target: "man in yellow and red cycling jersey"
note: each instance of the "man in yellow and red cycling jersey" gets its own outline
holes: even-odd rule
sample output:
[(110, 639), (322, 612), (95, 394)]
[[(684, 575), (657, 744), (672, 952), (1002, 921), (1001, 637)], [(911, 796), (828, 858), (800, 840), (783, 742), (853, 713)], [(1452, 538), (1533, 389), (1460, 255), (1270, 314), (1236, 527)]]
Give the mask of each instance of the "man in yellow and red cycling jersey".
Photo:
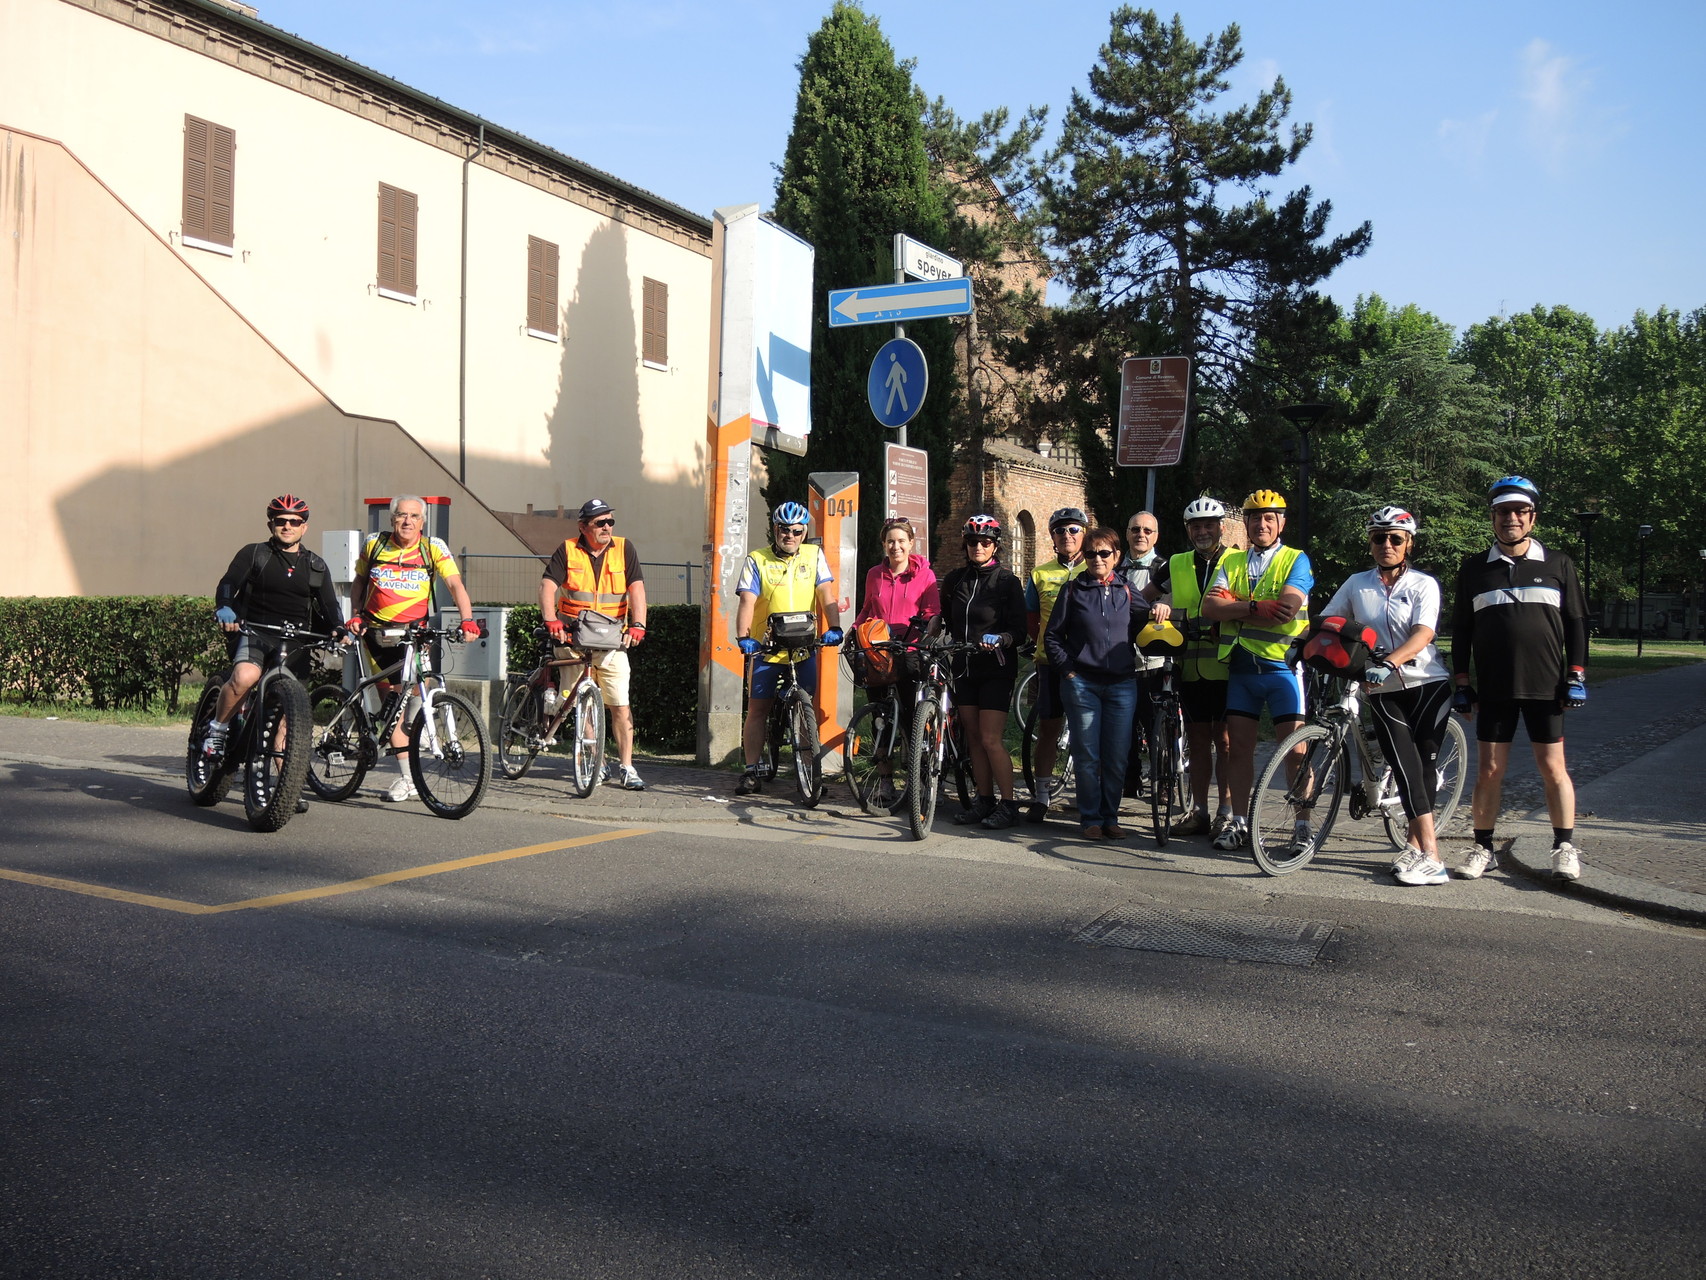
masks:
[[(647, 601), (640, 556), (632, 540), (614, 535), (616, 519), (612, 505), (593, 497), (579, 509), (579, 535), (558, 548), (541, 578), (540, 597), (542, 615), (556, 645), (568, 645), (580, 615), (590, 609), (624, 623), (620, 648), (608, 650), (584, 649), (606, 710), (618, 752), (618, 760), (606, 765), (605, 781), (620, 782), (624, 789), (638, 791), (646, 789), (632, 762), (634, 736), (630, 691), (630, 663), (626, 650), (640, 644), (646, 635)], [(546, 707), (555, 712), (553, 690), (547, 692)]]
[[(375, 673), (398, 661), (397, 639), (408, 624), (425, 620), (431, 610), (434, 581), (443, 581), (461, 615), (463, 639), (477, 638), (479, 631), (472, 617), (472, 606), (453, 556), (442, 540), (423, 536), (427, 503), (416, 494), (394, 497), (389, 507), (391, 530), (370, 535), (356, 564), (352, 595), (351, 632), (360, 636)], [(417, 796), (410, 770), (405, 713), (390, 739), (402, 776), (383, 794), (391, 801), (402, 802)]]

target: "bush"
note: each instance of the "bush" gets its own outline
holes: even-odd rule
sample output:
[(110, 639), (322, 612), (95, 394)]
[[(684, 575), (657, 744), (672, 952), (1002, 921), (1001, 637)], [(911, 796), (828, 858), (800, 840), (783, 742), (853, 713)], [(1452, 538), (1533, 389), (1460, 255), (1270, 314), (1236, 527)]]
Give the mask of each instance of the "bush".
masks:
[(25, 702), (53, 701), (87, 702), (97, 709), (146, 708), (156, 696), (164, 698), (169, 715), (178, 713), (180, 683), (193, 670), (211, 670), (225, 663), (224, 639), (212, 617), (213, 601), (199, 597), (24, 597), (0, 599), (0, 693)]
[[(654, 751), (689, 752), (696, 747), (700, 613), (699, 605), (650, 605), (647, 611), (648, 632), (642, 646), (630, 651), (632, 675), (631, 690), (636, 737)], [(512, 606), (506, 630), (511, 670), (522, 671), (530, 669), (538, 658), (539, 644), (534, 632), (541, 625), (538, 605)]]

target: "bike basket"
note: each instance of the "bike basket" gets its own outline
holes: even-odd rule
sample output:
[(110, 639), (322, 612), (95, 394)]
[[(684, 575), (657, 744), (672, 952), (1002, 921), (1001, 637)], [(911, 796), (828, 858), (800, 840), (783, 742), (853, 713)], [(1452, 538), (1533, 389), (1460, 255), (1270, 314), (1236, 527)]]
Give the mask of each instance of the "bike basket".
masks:
[(769, 619), (769, 635), (772, 640), (787, 645), (803, 645), (814, 641), (817, 635), (815, 614), (809, 612), (772, 613)]
[(878, 688), (893, 684), (897, 678), (896, 665), (892, 651), (882, 647), (891, 640), (888, 624), (882, 618), (872, 618), (856, 626), (853, 634), (854, 640), (849, 656), (856, 686), (866, 688)]
[(1372, 629), (1342, 617), (1332, 616), (1317, 620), (1302, 647), (1301, 654), (1304, 664), (1314, 671), (1331, 676), (1360, 679), (1364, 670), (1372, 660), (1379, 639)]

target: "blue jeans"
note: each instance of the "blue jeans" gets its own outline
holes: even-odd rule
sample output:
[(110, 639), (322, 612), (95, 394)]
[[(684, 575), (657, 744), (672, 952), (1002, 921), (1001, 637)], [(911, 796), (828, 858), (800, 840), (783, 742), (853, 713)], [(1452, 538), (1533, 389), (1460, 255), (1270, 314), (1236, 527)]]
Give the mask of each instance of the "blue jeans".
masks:
[(1061, 690), (1068, 723), (1080, 821), (1084, 827), (1116, 824), (1132, 737), (1133, 715), (1137, 697), (1135, 681), (1128, 679), (1101, 684), (1078, 676), (1062, 680)]

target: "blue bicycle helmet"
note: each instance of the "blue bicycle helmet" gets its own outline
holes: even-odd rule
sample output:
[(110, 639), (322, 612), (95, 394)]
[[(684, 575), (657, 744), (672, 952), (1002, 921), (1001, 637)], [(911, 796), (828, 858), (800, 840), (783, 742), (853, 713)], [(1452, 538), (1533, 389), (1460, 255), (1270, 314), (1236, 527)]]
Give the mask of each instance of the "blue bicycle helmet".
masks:
[(810, 516), (806, 507), (798, 502), (789, 501), (782, 504), (771, 514), (771, 525), (810, 525)]
[(1519, 475), (1510, 475), (1497, 480), (1491, 488), (1489, 494), (1489, 506), (1494, 507), (1515, 502), (1524, 502), (1538, 509), (1540, 502), (1539, 490), (1533, 482)]

